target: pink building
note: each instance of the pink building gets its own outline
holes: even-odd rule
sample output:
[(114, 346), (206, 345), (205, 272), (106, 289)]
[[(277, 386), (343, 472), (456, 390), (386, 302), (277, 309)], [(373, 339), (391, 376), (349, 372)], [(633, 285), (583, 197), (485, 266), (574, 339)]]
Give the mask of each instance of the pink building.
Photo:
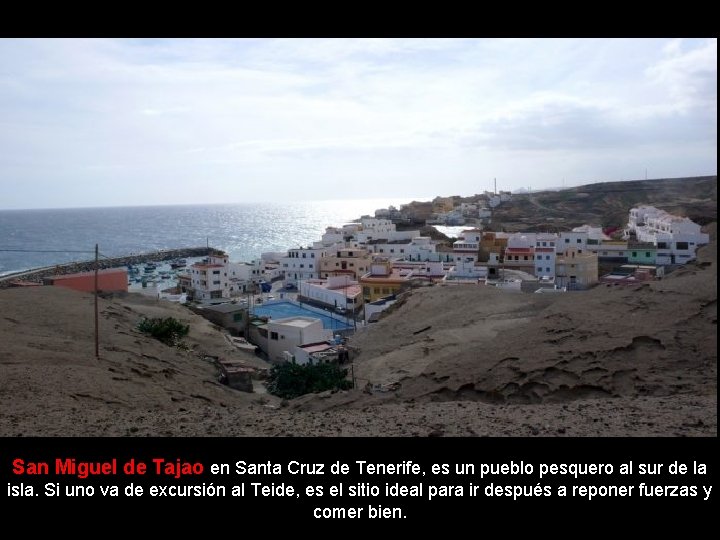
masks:
[[(95, 288), (95, 271), (85, 272), (55, 276), (44, 279), (45, 284), (62, 287), (84, 292), (94, 292)], [(112, 268), (98, 271), (98, 290), (105, 292), (128, 292), (128, 278), (127, 271), (123, 269)]]

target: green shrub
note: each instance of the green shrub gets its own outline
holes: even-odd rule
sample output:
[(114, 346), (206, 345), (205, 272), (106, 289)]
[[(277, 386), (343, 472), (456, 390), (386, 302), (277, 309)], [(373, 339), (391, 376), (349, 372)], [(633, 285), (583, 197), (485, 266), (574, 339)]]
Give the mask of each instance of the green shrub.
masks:
[(182, 346), (181, 339), (189, 333), (189, 325), (185, 325), (176, 319), (171, 317), (166, 318), (143, 318), (138, 325), (138, 329), (143, 332), (148, 334), (162, 342), (170, 346)]
[(269, 393), (285, 399), (291, 399), (309, 393), (331, 390), (352, 388), (352, 383), (346, 379), (347, 369), (342, 369), (335, 364), (300, 365), (293, 363), (286, 363), (272, 367), (266, 385)]

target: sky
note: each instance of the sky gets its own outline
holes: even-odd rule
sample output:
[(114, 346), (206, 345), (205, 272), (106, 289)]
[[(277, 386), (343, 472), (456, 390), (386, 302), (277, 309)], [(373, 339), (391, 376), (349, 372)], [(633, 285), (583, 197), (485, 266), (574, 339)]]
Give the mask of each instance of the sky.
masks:
[(0, 209), (259, 202), (361, 198), (431, 198), (438, 195), (470, 195), (493, 189), (493, 178), (501, 190), (540, 189), (608, 181), (717, 174), (717, 39), (274, 39), (0, 39)]

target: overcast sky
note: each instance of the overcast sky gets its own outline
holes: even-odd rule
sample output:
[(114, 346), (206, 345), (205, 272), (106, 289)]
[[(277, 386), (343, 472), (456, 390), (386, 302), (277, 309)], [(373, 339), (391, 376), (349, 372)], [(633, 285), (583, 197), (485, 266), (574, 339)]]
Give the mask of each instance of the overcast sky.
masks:
[(674, 177), (717, 174), (717, 39), (250, 39), (228, 40), (4, 39), (0, 41), (0, 208), (30, 208), (312, 200), (476, 194), (490, 188), (497, 177), (498, 188), (512, 190), (645, 178)]

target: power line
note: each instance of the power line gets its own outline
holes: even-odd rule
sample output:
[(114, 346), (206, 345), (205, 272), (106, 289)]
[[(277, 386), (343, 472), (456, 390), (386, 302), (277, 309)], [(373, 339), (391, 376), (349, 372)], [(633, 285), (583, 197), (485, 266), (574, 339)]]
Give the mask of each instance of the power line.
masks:
[[(73, 250), (44, 250), (22, 249), (18, 249), (0, 248), (0, 252), (11, 252), (34, 253), (76, 253), (93, 254), (95, 251)], [(115, 257), (109, 256), (99, 253), (98, 255), (106, 259), (122, 258), (124, 257)]]
[(73, 250), (43, 250), (21, 249), (16, 249), (0, 248), (0, 251), (5, 252), (15, 252), (38, 253), (86, 253), (93, 254), (95, 251)]

